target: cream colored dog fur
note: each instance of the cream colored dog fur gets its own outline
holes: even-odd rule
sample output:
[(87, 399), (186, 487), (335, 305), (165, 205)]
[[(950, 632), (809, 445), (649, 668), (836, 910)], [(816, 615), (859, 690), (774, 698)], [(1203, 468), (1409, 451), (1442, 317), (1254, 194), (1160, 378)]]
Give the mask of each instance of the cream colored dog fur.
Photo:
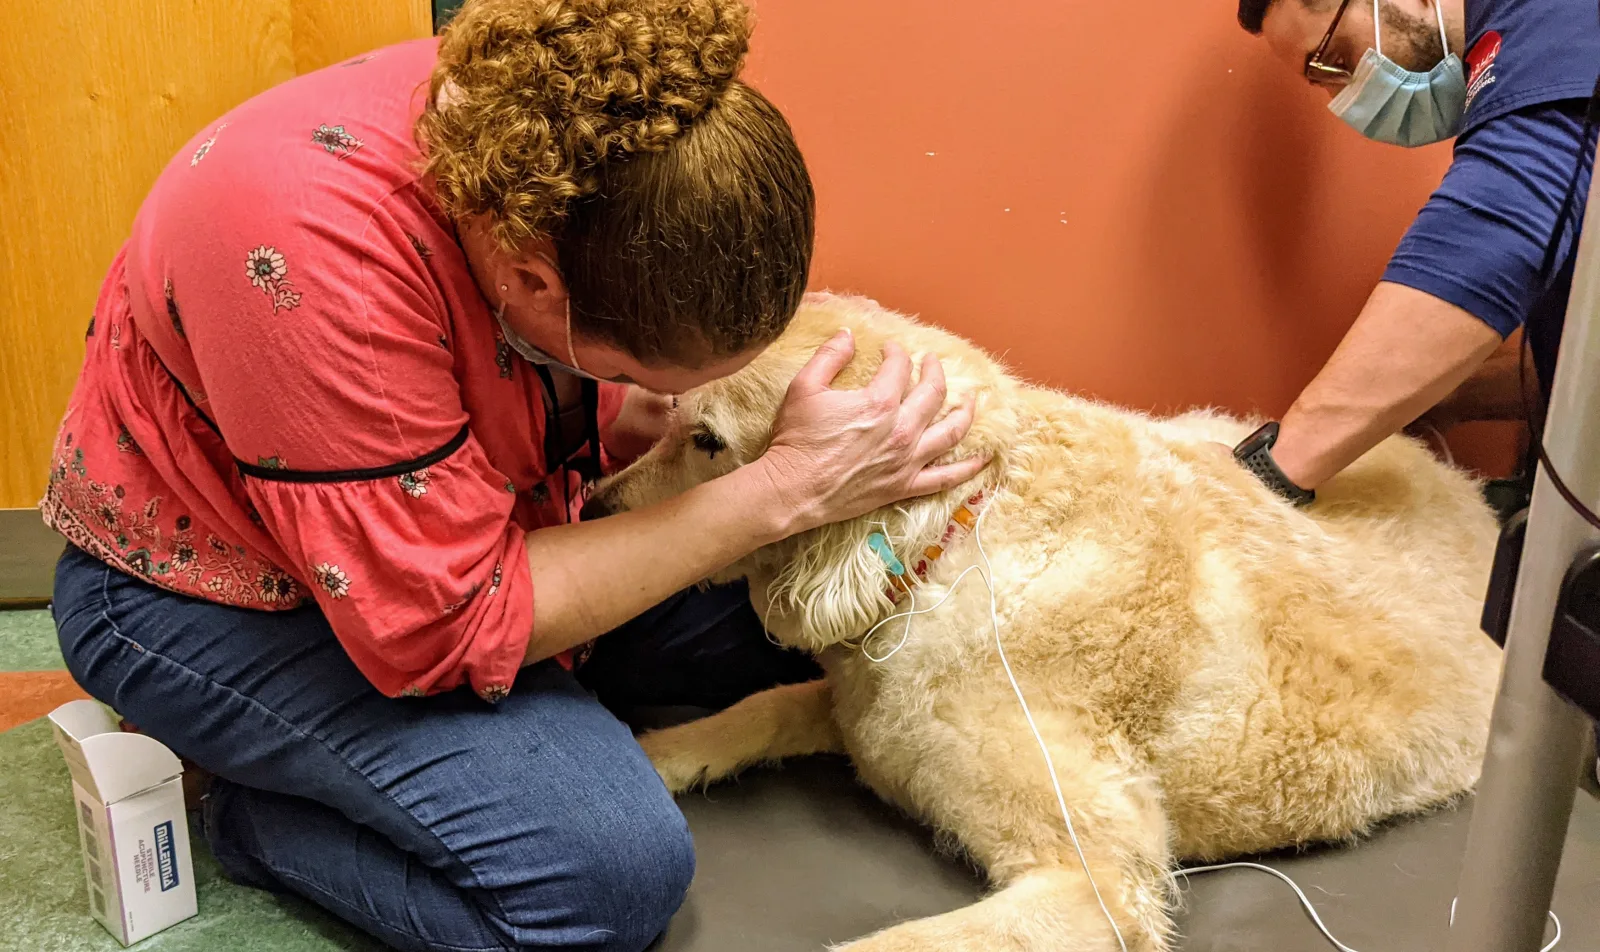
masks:
[[(750, 763), (841, 750), (877, 794), (957, 841), (987, 874), (996, 891), (973, 907), (893, 927), (848, 945), (851, 952), (1114, 952), (1118, 946), (1069, 840), (1048, 773), (997, 656), (985, 584), (974, 574), (936, 611), (916, 618), (906, 645), (883, 664), (871, 663), (853, 643), (891, 612), (884, 565), (864, 541), (884, 529), (904, 561), (939, 535), (959, 501), (980, 486), (996, 491), (982, 525), (1005, 647), (1048, 746), (1093, 878), (1131, 951), (1169, 948), (1173, 864), (1358, 836), (1384, 818), (1437, 806), (1473, 786), (1483, 750), (1500, 654), (1476, 623), (1496, 530), (1475, 484), (1405, 437), (1389, 439), (1327, 485), (1304, 512), (1282, 502), (1212, 444), (1240, 440), (1251, 424), (1204, 412), (1162, 420), (1019, 382), (968, 342), (855, 297), (810, 296), (784, 337), (742, 372), (682, 397), (669, 437), (597, 493), (612, 508), (640, 507), (759, 457), (788, 383), (817, 347), (842, 326), (855, 333), (857, 356), (835, 386), (860, 387), (876, 371), (885, 339), (943, 361), (952, 405), (965, 393), (980, 396), (978, 420), (956, 455), (991, 454), (994, 464), (963, 488), (806, 533), (752, 554), (716, 579), (746, 578), (772, 636), (820, 658), (826, 680), (761, 692), (718, 715), (640, 739), (673, 792), (727, 777)], [(931, 606), (978, 556), (970, 535), (936, 563), (916, 602)], [(881, 627), (868, 644), (879, 657), (900, 639), (902, 620)]]

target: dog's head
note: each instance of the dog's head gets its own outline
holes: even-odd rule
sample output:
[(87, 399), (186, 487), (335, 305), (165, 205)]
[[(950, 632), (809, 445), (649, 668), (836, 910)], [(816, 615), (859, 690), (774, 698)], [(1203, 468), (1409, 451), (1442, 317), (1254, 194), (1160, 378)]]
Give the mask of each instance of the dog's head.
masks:
[(791, 381), (819, 347), (842, 328), (849, 328), (855, 340), (855, 357), (834, 382), (836, 389), (865, 387), (881, 365), (883, 344), (892, 338), (918, 363), (930, 351), (940, 359), (947, 381), (946, 413), (970, 393), (978, 399), (976, 422), (948, 460), (987, 455), (994, 460), (973, 484), (800, 534), (756, 552), (708, 580), (721, 583), (747, 577), (768, 595), (767, 609), (794, 621), (777, 634), (793, 646), (814, 652), (861, 634), (890, 607), (885, 564), (866, 543), (872, 531), (883, 532), (907, 565), (911, 554), (936, 539), (963, 498), (1004, 468), (1005, 452), (1018, 425), (1009, 401), (995, 398), (1015, 385), (993, 359), (960, 338), (886, 310), (868, 299), (828, 295), (808, 295), (785, 334), (740, 372), (678, 397), (667, 434), (652, 450), (622, 472), (596, 486), (589, 511), (613, 512), (650, 505), (727, 473), (762, 456), (770, 441), (774, 420)]

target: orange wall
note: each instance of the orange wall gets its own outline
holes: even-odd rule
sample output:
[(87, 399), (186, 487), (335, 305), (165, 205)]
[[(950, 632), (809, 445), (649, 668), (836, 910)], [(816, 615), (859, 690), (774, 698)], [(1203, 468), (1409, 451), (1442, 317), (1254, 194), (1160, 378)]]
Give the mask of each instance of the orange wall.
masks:
[[(1411, 152), (1366, 142), (1327, 113), (1326, 99), (1269, 59), (1265, 45), (1236, 26), (1234, 0), (1132, 4), (1095, 0), (755, 0), (759, 28), (747, 77), (787, 112), (820, 191), (819, 244), (814, 286), (857, 291), (965, 334), (998, 353), (1026, 377), (1133, 406), (1167, 411), (1199, 404), (1280, 414), (1332, 350), (1382, 271), (1384, 261), (1448, 163), (1447, 146)], [(1452, 442), (1465, 460), (1502, 469), (1504, 432)]]

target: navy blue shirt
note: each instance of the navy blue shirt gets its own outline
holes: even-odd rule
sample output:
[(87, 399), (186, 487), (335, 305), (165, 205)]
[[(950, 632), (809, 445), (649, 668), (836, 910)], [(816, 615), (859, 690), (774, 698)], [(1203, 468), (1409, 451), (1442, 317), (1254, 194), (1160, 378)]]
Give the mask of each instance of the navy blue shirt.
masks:
[[(1600, 4), (1595, 0), (1466, 0), (1469, 100), (1450, 169), (1401, 242), (1384, 275), (1386, 281), (1412, 287), (1465, 309), (1505, 336), (1527, 322), (1537, 330), (1529, 339), (1541, 380), (1549, 386), (1595, 152), (1592, 140), (1579, 150), (1585, 106), (1600, 71)], [(1576, 160), (1581, 167), (1575, 206), (1558, 246), (1552, 278), (1542, 281), (1539, 271)]]

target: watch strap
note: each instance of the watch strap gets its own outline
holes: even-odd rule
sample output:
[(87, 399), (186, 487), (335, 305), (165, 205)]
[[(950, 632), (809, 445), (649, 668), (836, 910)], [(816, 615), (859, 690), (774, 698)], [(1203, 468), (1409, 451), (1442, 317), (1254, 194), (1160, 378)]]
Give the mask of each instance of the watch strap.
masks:
[(1279, 424), (1275, 421), (1263, 425), (1237, 445), (1234, 450), (1235, 459), (1254, 474), (1261, 482), (1278, 495), (1297, 506), (1309, 505), (1315, 498), (1315, 492), (1301, 487), (1289, 480), (1278, 466), (1270, 453), (1279, 434)]

